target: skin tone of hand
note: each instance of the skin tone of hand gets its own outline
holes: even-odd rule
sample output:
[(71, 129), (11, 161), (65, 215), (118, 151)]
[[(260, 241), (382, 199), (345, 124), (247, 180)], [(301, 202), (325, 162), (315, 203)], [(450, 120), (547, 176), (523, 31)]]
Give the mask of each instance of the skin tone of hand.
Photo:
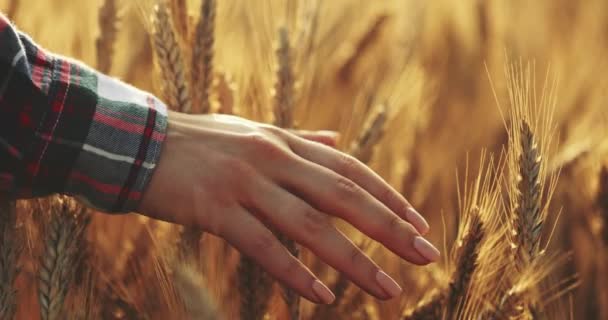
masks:
[(223, 238), (244, 254), (252, 258), (273, 276), (314, 303), (331, 303), (335, 296), (311, 271), (284, 248), (269, 229), (274, 228), (309, 249), (322, 260), (344, 274), (365, 291), (380, 299), (390, 299), (402, 293), (400, 286), (332, 224), (331, 217), (342, 218), (404, 259), (420, 266), (439, 260), (439, 251), (421, 236), (429, 231), (428, 224), (403, 197), (366, 166), (355, 159), (332, 148), (334, 137), (324, 132), (295, 133), (236, 117), (221, 115), (192, 115), (170, 113), (166, 140), (157, 166), (140, 204), (139, 212), (153, 218), (196, 227)]

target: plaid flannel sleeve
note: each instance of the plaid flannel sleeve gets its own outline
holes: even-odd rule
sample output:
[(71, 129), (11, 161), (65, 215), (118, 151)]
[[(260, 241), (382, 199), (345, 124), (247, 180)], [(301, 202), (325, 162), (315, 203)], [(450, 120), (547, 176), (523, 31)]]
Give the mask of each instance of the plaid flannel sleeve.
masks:
[(165, 105), (152, 95), (95, 71), (78, 62), (47, 52), (36, 44), (26, 35), (17, 31), (7, 18), (0, 14), (0, 192), (15, 198), (26, 198), (58, 193), (74, 195), (91, 206), (106, 212), (127, 212), (135, 210), (158, 160), (166, 129), (167, 117)]

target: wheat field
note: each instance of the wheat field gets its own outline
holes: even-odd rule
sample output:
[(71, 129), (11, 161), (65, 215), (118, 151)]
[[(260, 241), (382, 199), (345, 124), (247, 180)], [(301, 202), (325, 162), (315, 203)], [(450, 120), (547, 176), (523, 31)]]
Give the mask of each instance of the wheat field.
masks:
[(287, 128), (340, 131), (339, 148), (366, 163), (409, 199), (431, 224), (429, 239), (443, 251), (443, 262), (425, 267), (413, 267), (340, 220), (334, 222), (405, 288), (401, 297), (384, 302), (372, 298), (296, 243), (279, 234), (279, 239), (334, 291), (337, 300), (330, 306), (313, 305), (273, 281), (259, 267), (215, 236), (134, 215), (109, 215), (91, 211), (64, 195), (32, 200), (0, 200), (0, 319), (322, 319), (608, 319), (608, 59), (608, 2), (601, 0), (459, 0), (383, 0), (256, 0), (0, 0), (0, 10), (39, 44), (56, 53), (73, 57), (162, 98), (172, 108), (183, 112), (233, 114)]

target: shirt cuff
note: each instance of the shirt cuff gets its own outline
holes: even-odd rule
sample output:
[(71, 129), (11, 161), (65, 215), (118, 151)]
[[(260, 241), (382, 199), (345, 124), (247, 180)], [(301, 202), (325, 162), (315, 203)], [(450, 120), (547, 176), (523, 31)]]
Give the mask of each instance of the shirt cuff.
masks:
[(96, 79), (97, 103), (88, 133), (66, 183), (64, 193), (73, 195), (90, 206), (102, 211), (112, 213), (122, 213), (136, 210), (158, 161), (167, 126), (167, 108), (160, 100), (148, 93), (115, 79), (90, 70)]

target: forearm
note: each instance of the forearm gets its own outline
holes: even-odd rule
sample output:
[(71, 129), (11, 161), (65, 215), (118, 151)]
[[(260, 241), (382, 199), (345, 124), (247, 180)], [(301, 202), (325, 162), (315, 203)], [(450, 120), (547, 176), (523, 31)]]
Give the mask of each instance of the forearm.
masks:
[(121, 212), (133, 210), (138, 202), (158, 159), (166, 128), (166, 110), (164, 105), (152, 95), (94, 71), (78, 62), (46, 52), (25, 35), (18, 32), (4, 17), (0, 15), (0, 191), (16, 198), (25, 198), (57, 193), (63, 193), (75, 195), (92, 206), (108, 212)]

